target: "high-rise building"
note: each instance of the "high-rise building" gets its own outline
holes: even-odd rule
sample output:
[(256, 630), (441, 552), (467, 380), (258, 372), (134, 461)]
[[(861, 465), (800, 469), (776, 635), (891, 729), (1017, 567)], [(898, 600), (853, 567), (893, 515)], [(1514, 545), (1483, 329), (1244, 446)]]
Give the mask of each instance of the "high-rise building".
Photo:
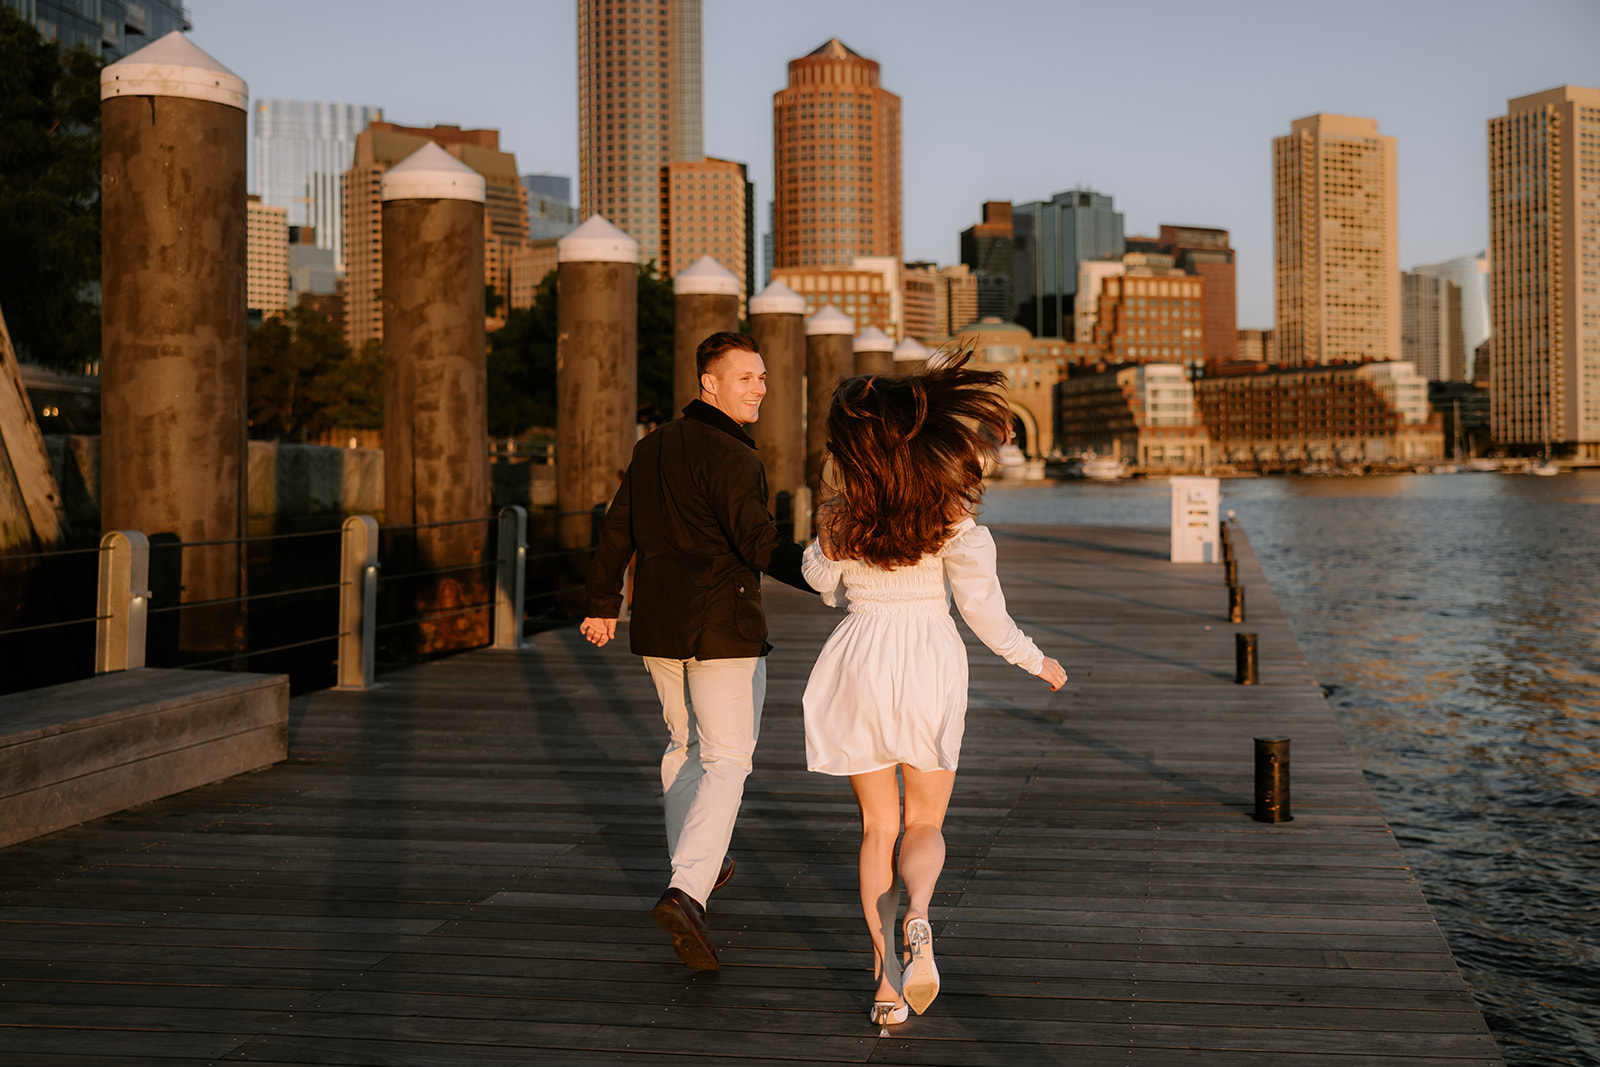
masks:
[(788, 64), (788, 85), (774, 95), (775, 268), (848, 267), (858, 256), (901, 258), (902, 232), (900, 97), (880, 87), (880, 64), (855, 53), (835, 38)]
[(768, 200), (767, 225), (762, 240), (762, 290), (771, 283), (772, 273), (775, 263), (775, 238), (774, 231), (775, 205), (774, 201)]
[(672, 278), (705, 255), (709, 255), (739, 279), (741, 305), (752, 294), (754, 269), (753, 186), (748, 180), (746, 164), (705, 156), (700, 161), (675, 161), (662, 168), (662, 202), (666, 207), (662, 251), (663, 273)]
[(987, 201), (982, 206), (982, 221), (962, 232), (960, 236), (960, 261), (969, 267), (975, 280), (979, 317), (995, 317), (1008, 321), (1015, 312), (1013, 285), (1013, 225), (1012, 204), (1008, 201)]
[(979, 312), (979, 287), (972, 270), (964, 263), (941, 268), (940, 274), (944, 276), (948, 303), (948, 318), (950, 331), (958, 331), (976, 322), (982, 317)]
[(1121, 257), (1126, 252), (1123, 216), (1113, 208), (1113, 198), (1087, 189), (1056, 193), (1050, 200), (1012, 205), (1014, 319), (1037, 336), (1072, 340), (1079, 265), (1082, 261)]
[(342, 177), (353, 160), (356, 138), (371, 122), (383, 119), (380, 107), (303, 101), (259, 100), (252, 102), (251, 161), (251, 186), (264, 203), (287, 208), (289, 226), (310, 227), (319, 247), (333, 251), (336, 265), (343, 265), (342, 226)]
[(11, 9), (35, 25), (42, 37), (59, 43), (63, 49), (82, 47), (110, 62), (123, 58), (171, 32), (188, 32), (192, 27), (189, 11), (180, 0), (22, 0), (0, 0), (0, 4)]
[(1471, 380), (1473, 371), (1473, 356), (1476, 350), (1490, 335), (1489, 298), (1489, 263), (1486, 251), (1474, 256), (1464, 256), (1437, 263), (1420, 265), (1414, 268), (1415, 273), (1454, 282), (1461, 289), (1461, 313), (1459, 326), (1466, 358), (1466, 380)]
[(527, 193), (528, 205), (528, 238), (534, 241), (564, 236), (577, 226), (577, 211), (571, 200), (571, 178), (547, 174), (523, 174), (520, 180)]
[(662, 199), (663, 167), (672, 162), (698, 162), (704, 158), (700, 0), (577, 0), (580, 221), (599, 213), (639, 242), (640, 260), (665, 270), (666, 205)]
[(1450, 279), (1433, 277), (1416, 272), (1403, 272), (1401, 276), (1401, 359), (1410, 363), (1426, 381), (1468, 381), (1465, 353), (1461, 332), (1462, 295), (1460, 287)]
[(1161, 224), (1158, 239), (1160, 250), (1174, 256), (1175, 266), (1185, 272), (1205, 278), (1202, 314), (1203, 345), (1206, 361), (1228, 362), (1236, 358), (1237, 317), (1234, 251), (1230, 246), (1229, 231), (1222, 229)]
[(346, 319), (346, 339), (356, 351), (368, 340), (382, 338), (382, 312), (381, 175), (431, 140), (483, 176), (486, 184), (485, 223), (485, 282), (504, 298), (509, 292), (508, 268), (515, 253), (527, 243), (527, 193), (518, 176), (514, 155), (500, 151), (498, 130), (443, 126), (412, 128), (375, 120), (357, 137), (353, 163), (344, 178), (344, 224)]
[(1586, 458), (1600, 458), (1600, 89), (1567, 85), (1507, 101), (1507, 114), (1489, 120), (1489, 258), (1493, 354), (1490, 378), (1491, 416), (1495, 440), (1525, 451), (1544, 450)]
[(951, 332), (949, 317), (948, 278), (940, 272), (937, 264), (930, 262), (909, 262), (904, 264), (902, 275), (902, 304), (904, 312), (904, 331), (906, 336), (921, 341), (937, 340), (949, 336)]
[(263, 203), (259, 196), (249, 195), (247, 203), (247, 263), (246, 308), (266, 316), (282, 314), (289, 308), (289, 233), (286, 208)]
[(1275, 328), (1281, 361), (1292, 365), (1399, 359), (1400, 349), (1400, 310), (1394, 138), (1378, 134), (1377, 120), (1320, 113), (1293, 121), (1290, 134), (1273, 140), (1275, 211)]

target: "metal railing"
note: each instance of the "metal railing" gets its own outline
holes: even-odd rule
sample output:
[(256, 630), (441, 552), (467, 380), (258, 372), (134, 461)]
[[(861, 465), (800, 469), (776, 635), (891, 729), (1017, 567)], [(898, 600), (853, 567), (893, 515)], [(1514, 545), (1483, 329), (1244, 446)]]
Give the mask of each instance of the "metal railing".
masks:
[[(334, 672), (336, 690), (363, 690), (375, 687), (378, 634), (473, 612), (492, 612), (491, 647), (513, 649), (522, 647), (528, 605), (581, 591), (582, 585), (562, 584), (559, 561), (591, 554), (605, 506), (578, 512), (541, 511), (534, 518), (549, 522), (549, 550), (529, 553), (529, 511), (513, 504), (491, 517), (382, 527), (371, 515), (356, 515), (345, 519), (340, 529), (202, 541), (152, 541), (139, 531), (110, 531), (96, 548), (0, 556), (2, 562), (58, 559), (99, 554), (95, 615), (0, 630), (0, 639), (55, 628), (95, 624), (94, 670), (97, 674), (145, 666), (150, 617), (196, 609), (234, 606), (338, 592), (338, 606), (329, 631), (264, 648), (235, 649), (214, 658), (180, 664), (187, 669), (241, 664), (249, 659), (335, 641)], [(151, 555), (167, 550), (235, 546), (243, 553), (248, 546), (300, 537), (340, 537), (337, 579), (289, 588), (152, 605)], [(473, 524), (484, 525), (495, 535), (490, 560), (417, 568), (384, 575), (380, 555), (381, 535), (415, 538), (420, 533)], [(380, 619), (380, 584), (433, 579), (477, 571), (484, 579), (492, 567), (492, 595), (478, 602)], [(582, 515), (590, 517), (590, 544), (575, 548), (558, 548), (560, 522)], [(548, 587), (530, 592), (530, 568), (548, 570)]]

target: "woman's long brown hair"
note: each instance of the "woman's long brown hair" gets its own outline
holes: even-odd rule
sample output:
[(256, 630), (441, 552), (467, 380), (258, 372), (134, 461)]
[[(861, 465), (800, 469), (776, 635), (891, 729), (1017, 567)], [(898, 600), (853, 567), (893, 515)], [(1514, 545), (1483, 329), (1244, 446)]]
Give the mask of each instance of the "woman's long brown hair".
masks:
[(952, 525), (973, 510), (982, 498), (984, 465), (1008, 437), (1012, 412), (999, 394), (1005, 380), (1002, 373), (969, 369), (970, 348), (934, 354), (924, 370), (902, 377), (871, 375), (848, 378), (837, 387), (827, 419), (829, 445), (840, 490), (828, 526), (833, 558), (857, 559), (883, 567), (909, 565), (944, 545)]

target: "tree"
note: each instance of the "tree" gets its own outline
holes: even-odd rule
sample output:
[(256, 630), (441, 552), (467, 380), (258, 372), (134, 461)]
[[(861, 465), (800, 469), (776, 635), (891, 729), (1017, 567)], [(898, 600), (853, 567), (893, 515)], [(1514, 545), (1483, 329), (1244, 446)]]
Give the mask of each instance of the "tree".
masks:
[(253, 438), (306, 441), (334, 428), (365, 428), (382, 424), (382, 362), (380, 346), (372, 342), (352, 357), (339, 332), (324, 315), (297, 308), (268, 320), (250, 334), (247, 343), (247, 381), (250, 434)]
[[(510, 311), (503, 327), (489, 336), (488, 370), (489, 430), (493, 436), (517, 436), (535, 428), (553, 429), (556, 422), (556, 344), (558, 329), (557, 272), (552, 270), (540, 283), (533, 306)], [(641, 266), (638, 279), (637, 340), (639, 419), (659, 423), (673, 417), (672, 396), (674, 332), (674, 298), (670, 280), (662, 278), (651, 265)]]
[(33, 25), (0, 4), (0, 251), (0, 297), (19, 358), (63, 368), (100, 359), (100, 139), (99, 58), (81, 47), (67, 52), (41, 37)]

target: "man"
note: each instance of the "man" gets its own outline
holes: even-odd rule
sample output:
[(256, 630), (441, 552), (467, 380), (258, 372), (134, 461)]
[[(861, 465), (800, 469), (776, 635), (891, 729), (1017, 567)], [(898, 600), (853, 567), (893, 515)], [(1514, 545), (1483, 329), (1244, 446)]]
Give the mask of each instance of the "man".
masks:
[(696, 355), (701, 395), (678, 418), (640, 440), (606, 517), (588, 583), (589, 610), (581, 632), (598, 647), (614, 638), (624, 573), (630, 557), (637, 555), (629, 646), (643, 658), (656, 686), (670, 737), (661, 767), (672, 880), (652, 912), (683, 962), (702, 971), (720, 969), (704, 920), (707, 897), (732, 875), (733, 862), (725, 857), (757, 739), (766, 683), (767, 629), (760, 594), (761, 571), (810, 592), (800, 572), (801, 549), (780, 537), (768, 510), (765, 471), (743, 426), (757, 422), (767, 377), (755, 340), (741, 333), (716, 333), (701, 342)]

